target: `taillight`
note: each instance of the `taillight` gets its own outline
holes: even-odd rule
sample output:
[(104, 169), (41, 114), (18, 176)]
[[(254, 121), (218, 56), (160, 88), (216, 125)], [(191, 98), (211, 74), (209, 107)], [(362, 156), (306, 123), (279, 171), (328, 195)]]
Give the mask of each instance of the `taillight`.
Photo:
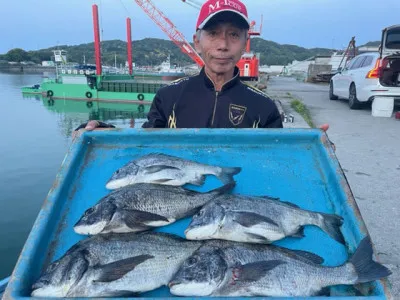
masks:
[(382, 70), (381, 61), (381, 59), (377, 59), (376, 63), (373, 69), (371, 70), (367, 73), (366, 78), (373, 79), (380, 78)]

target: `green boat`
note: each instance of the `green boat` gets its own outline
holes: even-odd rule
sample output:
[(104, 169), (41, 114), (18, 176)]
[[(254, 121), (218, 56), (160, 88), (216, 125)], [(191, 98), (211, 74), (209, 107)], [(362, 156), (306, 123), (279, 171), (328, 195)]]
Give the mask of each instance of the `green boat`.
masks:
[(96, 101), (90, 102), (75, 100), (52, 99), (46, 96), (29, 94), (23, 94), (23, 99), (40, 103), (48, 112), (59, 116), (63, 131), (67, 136), (71, 135), (73, 130), (79, 125), (89, 120), (97, 120), (112, 124), (119, 128), (141, 128), (143, 123), (147, 120), (147, 115), (150, 109), (150, 105), (131, 103), (133, 102), (120, 103), (113, 101)]
[(92, 105), (88, 105), (89, 102), (74, 100), (65, 100), (59, 99), (53, 100), (46, 97), (41, 97), (42, 105), (48, 110), (60, 114), (82, 114), (84, 119), (110, 120), (123, 119), (145, 119), (150, 108), (150, 106), (142, 104), (135, 104), (131, 102), (125, 103), (117, 103), (114, 101), (109, 102), (101, 101), (92, 102)]
[(40, 85), (35, 85), (31, 87), (22, 87), (22, 93), (27, 94), (40, 94), (49, 98), (49, 103), (54, 102), (54, 99), (64, 99), (84, 101), (90, 106), (93, 105), (93, 101), (100, 101), (122, 103), (132, 103), (140, 105), (150, 105), (156, 93), (161, 87), (165, 86), (178, 77), (184, 77), (184, 73), (177, 70), (171, 70), (170, 62), (170, 58), (163, 64), (158, 72), (142, 72), (136, 76), (133, 72), (131, 29), (130, 18), (127, 18), (127, 56), (128, 70), (107, 67), (102, 65), (101, 56), (98, 10), (97, 5), (93, 5), (93, 10), (95, 59), (96, 65), (85, 65), (85, 59), (83, 65), (71, 63), (67, 63), (67, 52), (61, 49), (53, 50), (54, 56), (54, 65), (56, 68), (56, 75), (54, 79), (46, 78)]
[(25, 94), (42, 94), (42, 90), (39, 84), (35, 84), (37, 85), (34, 85), (30, 87), (22, 87), (22, 93)]
[(149, 79), (136, 79), (132, 75), (79, 75), (70, 74), (58, 76), (54, 79), (45, 78), (40, 86), (36, 85), (22, 88), (22, 93), (27, 94), (40, 94), (51, 99), (59, 99), (82, 100), (86, 102), (99, 101), (110, 101), (122, 103), (126, 102), (140, 104), (149, 105), (152, 101), (158, 89), (169, 84), (169, 82)]

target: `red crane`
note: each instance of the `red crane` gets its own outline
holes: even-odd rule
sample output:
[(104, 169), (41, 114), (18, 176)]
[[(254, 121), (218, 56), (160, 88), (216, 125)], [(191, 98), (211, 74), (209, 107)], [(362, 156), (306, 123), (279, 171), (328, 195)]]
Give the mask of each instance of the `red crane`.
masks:
[(180, 48), (182, 52), (188, 55), (195, 63), (201, 67), (205, 64), (202, 59), (192, 46), (186, 40), (182, 33), (177, 29), (174, 25), (150, 0), (134, 0), (151, 19), (161, 28), (176, 45)]

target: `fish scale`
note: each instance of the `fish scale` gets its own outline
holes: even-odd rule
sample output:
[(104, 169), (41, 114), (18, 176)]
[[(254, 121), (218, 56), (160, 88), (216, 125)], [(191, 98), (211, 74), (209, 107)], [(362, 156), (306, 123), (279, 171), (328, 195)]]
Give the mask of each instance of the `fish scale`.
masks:
[[(153, 213), (157, 213), (167, 217), (169, 217), (177, 211), (179, 211), (179, 215), (183, 214), (187, 210), (192, 208), (198, 206), (199, 203), (203, 203), (198, 198), (194, 199), (189, 198), (189, 195), (182, 189), (178, 189), (168, 190), (168, 186), (167, 189), (163, 189), (159, 188), (149, 190), (148, 192), (140, 189), (135, 190), (136, 198), (141, 200), (137, 202), (131, 201), (126, 201), (124, 207), (137, 209), (138, 210), (148, 211)], [(121, 196), (121, 201), (125, 201), (123, 199), (133, 198), (128, 195)], [(159, 199), (164, 201), (155, 201), (155, 199)]]
[[(131, 233), (123, 234), (107, 234), (91, 237), (81, 241), (65, 253), (62, 257), (47, 268), (33, 286), (32, 296), (45, 297), (95, 297), (118, 296), (128, 293), (134, 293), (150, 291), (168, 283), (183, 261), (201, 246), (201, 242), (191, 242), (171, 234), (151, 232), (136, 234)], [(107, 266), (112, 263), (112, 270)], [(131, 262), (136, 259), (136, 263)]]
[(85, 211), (74, 227), (75, 232), (82, 234), (95, 234), (111, 232), (135, 232), (147, 230), (153, 227), (157, 227), (167, 225), (192, 214), (196, 213), (203, 205), (217, 197), (233, 189), (235, 185), (235, 181), (214, 190), (203, 193), (193, 191), (178, 187), (145, 183), (131, 185), (113, 191), (108, 195), (99, 200), (97, 204)]
[(198, 163), (194, 161), (160, 153), (152, 153), (143, 156), (135, 160), (131, 161), (113, 173), (113, 174), (106, 184), (106, 189), (115, 189), (138, 183), (152, 183), (175, 186), (182, 186), (188, 183), (200, 186), (204, 183), (206, 175), (212, 175), (216, 176), (225, 184), (233, 182), (233, 176), (237, 174), (241, 171), (241, 167), (222, 167)]
[(193, 218), (185, 232), (186, 238), (196, 240), (209, 239), (213, 238), (252, 243), (263, 243), (268, 244), (284, 238), (288, 236), (303, 237), (302, 226), (311, 225), (318, 226), (338, 242), (344, 244), (344, 238), (340, 230), (343, 220), (340, 216), (304, 210), (293, 204), (281, 201), (277, 199), (264, 196), (250, 196), (234, 194), (226, 194), (217, 197), (214, 201), (207, 203)]
[(208, 242), (184, 262), (169, 284), (171, 293), (180, 296), (274, 296), (278, 297), (305, 296), (313, 296), (317, 295), (326, 288), (335, 285), (349, 285), (373, 281), (389, 276), (391, 272), (385, 267), (373, 260), (373, 253), (372, 244), (368, 235), (360, 243), (357, 249), (347, 262), (339, 266), (330, 267), (324, 266), (316, 258), (305, 253), (269, 245), (244, 244), (236, 242), (224, 243)]

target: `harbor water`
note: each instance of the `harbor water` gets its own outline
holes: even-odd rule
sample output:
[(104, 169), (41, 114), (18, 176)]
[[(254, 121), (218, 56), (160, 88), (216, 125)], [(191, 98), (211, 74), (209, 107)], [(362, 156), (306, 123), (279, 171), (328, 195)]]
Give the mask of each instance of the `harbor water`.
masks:
[(120, 128), (129, 127), (140, 127), (146, 115), (149, 106), (140, 107), (134, 104), (98, 103), (94, 101), (92, 106), (88, 107), (86, 102), (60, 99), (53, 102), (38, 95), (24, 96), (21, 92), (21, 87), (37, 84), (42, 81), (42, 75), (12, 74), (0, 73), (0, 109), (2, 116), (0, 124), (2, 128), (0, 138), (0, 280), (10, 275), (43, 202), (52, 185), (59, 168), (70, 145), (72, 132), (80, 124), (90, 119), (96, 119), (111, 123)]

